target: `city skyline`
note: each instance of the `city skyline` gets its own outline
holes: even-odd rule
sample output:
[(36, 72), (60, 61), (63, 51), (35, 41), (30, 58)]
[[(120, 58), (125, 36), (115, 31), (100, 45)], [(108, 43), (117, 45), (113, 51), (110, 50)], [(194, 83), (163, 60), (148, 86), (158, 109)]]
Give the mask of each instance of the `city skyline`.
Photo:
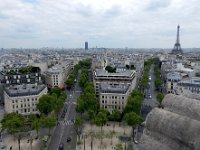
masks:
[(186, 48), (200, 47), (198, 40), (200, 37), (200, 28), (198, 24), (200, 11), (200, 3), (196, 0), (189, 1), (183, 0), (167, 0), (163, 1), (155, 0), (136, 1), (130, 0), (123, 1), (117, 0), (104, 1), (92, 0), (84, 0), (84, 2), (80, 0), (69, 1), (63, 0), (54, 1), (52, 0), (8, 0), (0, 2), (0, 7), (1, 11), (0, 16), (1, 23), (0, 28), (0, 47), (7, 48), (15, 47), (20, 48), (61, 47), (70, 48), (84, 48), (84, 41), (88, 41), (90, 43), (90, 47), (108, 47), (116, 48), (120, 47), (141, 48), (173, 48), (173, 45), (176, 39), (176, 27), (179, 23), (181, 27), (181, 35), (180, 39), (183, 49)]

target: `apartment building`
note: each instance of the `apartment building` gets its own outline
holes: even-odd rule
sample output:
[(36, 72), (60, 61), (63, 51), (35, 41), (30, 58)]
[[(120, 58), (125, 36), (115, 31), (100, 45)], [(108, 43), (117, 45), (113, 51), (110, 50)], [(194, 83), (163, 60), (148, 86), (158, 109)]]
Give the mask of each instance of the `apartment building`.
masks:
[(39, 99), (42, 95), (47, 94), (47, 89), (45, 85), (29, 84), (25, 84), (21, 85), (12, 85), (5, 88), (4, 93), (5, 112), (7, 113), (11, 113), (14, 112), (19, 113), (23, 115), (26, 115), (39, 113), (37, 109), (36, 108), (36, 104), (38, 103)]
[(106, 70), (100, 69), (96, 69), (94, 72), (94, 84), (96, 91), (97, 98), (99, 95), (99, 85), (102, 83), (106, 83), (106, 84), (115, 86), (120, 85), (125, 85), (129, 86), (130, 91), (131, 91), (135, 88), (136, 84), (135, 75), (135, 71), (133, 70), (126, 70), (122, 72), (110, 73), (109, 74)]
[(50, 67), (46, 73), (46, 82), (47, 86), (52, 88), (55, 87), (64, 88), (64, 84), (72, 68), (72, 64), (70, 61), (69, 63), (59, 64), (56, 65), (51, 68)]
[(111, 114), (113, 111), (114, 110), (119, 110), (117, 111), (122, 112), (125, 107), (127, 103), (127, 101), (130, 91), (130, 89), (128, 85), (114, 85), (104, 84), (100, 84), (99, 87), (99, 99), (100, 107), (110, 112)]

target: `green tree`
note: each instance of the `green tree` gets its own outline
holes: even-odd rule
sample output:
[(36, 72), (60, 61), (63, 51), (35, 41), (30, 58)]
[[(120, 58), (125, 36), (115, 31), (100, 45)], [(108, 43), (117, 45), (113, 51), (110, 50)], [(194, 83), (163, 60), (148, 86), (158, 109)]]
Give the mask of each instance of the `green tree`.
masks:
[(156, 96), (156, 98), (159, 104), (158, 106), (160, 107), (158, 108), (162, 107), (162, 102), (164, 98), (164, 94), (160, 92), (158, 92)]
[(109, 117), (108, 116), (109, 120), (114, 121), (120, 121), (121, 117), (121, 113), (117, 110), (114, 110), (110, 116)]
[(123, 148), (122, 144), (117, 144), (116, 146), (116, 150), (123, 150)]
[(63, 108), (65, 100), (65, 92), (63, 95), (63, 92), (61, 92), (59, 97), (58, 98), (57, 94), (53, 93), (51, 96), (53, 97), (54, 101), (53, 105), (53, 109), (57, 118), (58, 118), (58, 115), (62, 108)]
[(48, 115), (50, 116), (42, 117), (42, 120), (43, 126), (49, 129), (49, 137), (51, 135), (51, 131), (52, 127), (54, 127), (56, 124), (56, 117), (53, 115)]
[(196, 72), (195, 75), (196, 77), (200, 77), (200, 72)]
[(43, 96), (39, 98), (39, 102), (36, 106), (39, 111), (41, 112), (39, 113), (42, 113), (46, 115), (47, 115), (51, 112), (52, 112), (54, 108), (55, 98), (54, 96), (43, 95)]
[(107, 72), (110, 73), (115, 73), (116, 72), (116, 68), (114, 68), (108, 65), (109, 66), (106, 66), (105, 70), (109, 71)]
[(33, 114), (32, 114), (28, 116), (28, 121), (33, 129), (36, 130), (37, 136), (36, 134), (36, 138), (38, 138), (40, 129), (42, 125), (41, 122), (40, 118), (38, 118)]
[(134, 131), (137, 125), (141, 123), (142, 123), (143, 120), (140, 116), (133, 112), (132, 112), (125, 114), (124, 119), (128, 125), (132, 127), (133, 139), (135, 138), (134, 135), (135, 137)]
[(13, 113), (8, 113), (10, 114), (5, 114), (1, 122), (2, 126), (2, 131), (5, 131), (11, 134), (17, 134), (18, 140), (18, 144), (19, 150), (20, 150), (20, 146), (21, 136), (23, 134), (19, 133), (22, 132), (24, 127), (25, 120), (23, 116), (21, 114)]
[(106, 123), (108, 119), (106, 113), (100, 112), (99, 112), (96, 117), (95, 122), (96, 125), (101, 127), (101, 143), (102, 145), (102, 136), (103, 132), (102, 131), (103, 131), (103, 127)]
[(55, 93), (57, 96), (58, 97), (60, 97), (62, 91), (57, 87), (56, 87), (52, 89), (51, 88), (50, 95), (51, 95)]
[(80, 141), (80, 136), (82, 132), (83, 124), (84, 123), (82, 119), (79, 117), (78, 116), (75, 120), (74, 127), (79, 139), (79, 143)]
[(156, 89), (159, 89), (161, 87), (162, 83), (163, 82), (159, 79), (156, 79), (154, 82)]
[(78, 96), (77, 103), (75, 110), (76, 108), (76, 112), (80, 113), (82, 115), (84, 113), (85, 109), (84, 101), (82, 100), (81, 95), (79, 98)]

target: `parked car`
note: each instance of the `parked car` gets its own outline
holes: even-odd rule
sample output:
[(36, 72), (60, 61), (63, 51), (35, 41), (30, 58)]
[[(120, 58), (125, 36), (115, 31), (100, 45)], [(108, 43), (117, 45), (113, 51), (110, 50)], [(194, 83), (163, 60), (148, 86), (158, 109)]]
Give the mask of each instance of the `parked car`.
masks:
[(71, 141), (71, 137), (68, 137), (67, 140), (67, 142), (70, 142)]
[(62, 143), (60, 143), (58, 149), (59, 150), (64, 150), (64, 144)]

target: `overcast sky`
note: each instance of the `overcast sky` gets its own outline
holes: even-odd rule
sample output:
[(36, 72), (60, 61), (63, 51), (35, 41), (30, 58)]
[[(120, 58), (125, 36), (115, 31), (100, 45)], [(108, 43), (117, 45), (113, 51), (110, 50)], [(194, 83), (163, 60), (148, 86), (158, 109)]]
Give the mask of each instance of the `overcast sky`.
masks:
[(84, 42), (89, 41), (89, 47), (115, 47), (144, 48), (168, 48), (173, 47), (176, 39), (176, 29), (178, 24), (180, 24), (180, 40), (182, 48), (195, 47), (200, 47), (200, 0), (0, 0), (0, 47), (6, 48), (8, 47), (27, 48), (54, 47), (77, 48), (84, 47)]

